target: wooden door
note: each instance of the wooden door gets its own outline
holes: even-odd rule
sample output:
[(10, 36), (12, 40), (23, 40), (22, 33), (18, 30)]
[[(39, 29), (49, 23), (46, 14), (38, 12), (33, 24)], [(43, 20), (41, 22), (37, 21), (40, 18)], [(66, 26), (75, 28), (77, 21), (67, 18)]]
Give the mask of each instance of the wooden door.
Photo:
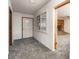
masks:
[(12, 12), (10, 8), (9, 9), (9, 46), (12, 46)]

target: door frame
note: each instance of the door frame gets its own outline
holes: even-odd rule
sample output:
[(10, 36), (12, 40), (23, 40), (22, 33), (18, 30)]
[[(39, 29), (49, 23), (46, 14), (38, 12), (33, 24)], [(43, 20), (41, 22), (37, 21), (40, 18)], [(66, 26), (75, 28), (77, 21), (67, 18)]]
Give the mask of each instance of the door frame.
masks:
[[(30, 17), (22, 17), (22, 40), (23, 38), (23, 18), (32, 19), (33, 21), (33, 26), (34, 24), (34, 19)], [(34, 30), (34, 25), (33, 28)]]
[(12, 11), (10, 7), (9, 8), (9, 46), (12, 46)]
[(55, 18), (55, 22), (54, 27), (55, 28), (54, 35), (54, 49), (58, 48), (57, 47), (57, 41), (56, 43), (57, 39), (56, 36), (57, 38), (57, 27), (56, 29), (57, 25), (57, 14), (56, 10), (61, 7), (71, 2), (69, 1), (71, 0), (64, 0), (64, 1), (54, 7)]

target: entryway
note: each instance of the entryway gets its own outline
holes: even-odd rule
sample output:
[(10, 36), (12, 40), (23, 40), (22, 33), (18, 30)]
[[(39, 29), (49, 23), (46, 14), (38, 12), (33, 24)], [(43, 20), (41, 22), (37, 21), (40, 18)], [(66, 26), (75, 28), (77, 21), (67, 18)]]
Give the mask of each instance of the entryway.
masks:
[(68, 49), (66, 50), (69, 51), (69, 47), (70, 43), (69, 45), (70, 41), (70, 33), (69, 35), (70, 31), (70, 17), (69, 12), (70, 14), (69, 10), (70, 12), (69, 7), (70, 3), (69, 5), (70, 1), (68, 0), (66, 1), (65, 1), (56, 6), (55, 11), (56, 13), (55, 17), (56, 16), (55, 30), (56, 34), (55, 35), (54, 44), (55, 42), (54, 47), (56, 50), (60, 50), (64, 52), (64, 49)]
[(28, 38), (33, 36), (33, 18), (26, 17), (22, 17), (22, 38)]

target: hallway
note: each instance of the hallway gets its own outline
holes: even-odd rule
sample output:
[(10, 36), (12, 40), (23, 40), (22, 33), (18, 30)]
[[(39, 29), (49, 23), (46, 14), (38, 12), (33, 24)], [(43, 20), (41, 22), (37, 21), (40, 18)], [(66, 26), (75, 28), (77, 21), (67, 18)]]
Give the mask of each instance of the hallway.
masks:
[[(9, 55), (9, 59), (69, 59), (69, 48), (67, 46), (64, 48), (67, 48), (67, 50), (57, 49), (55, 52), (50, 50), (44, 46), (36, 40), (32, 38), (26, 38), (28, 39), (15, 40), (13, 45), (14, 46), (10, 47), (9, 53), (10, 51)], [(64, 36), (63, 38), (65, 38), (66, 40), (70, 39)], [(64, 45), (69, 45), (69, 43), (64, 43)], [(69, 36), (68, 34), (67, 36)], [(60, 48), (60, 47), (59, 46), (59, 48)]]

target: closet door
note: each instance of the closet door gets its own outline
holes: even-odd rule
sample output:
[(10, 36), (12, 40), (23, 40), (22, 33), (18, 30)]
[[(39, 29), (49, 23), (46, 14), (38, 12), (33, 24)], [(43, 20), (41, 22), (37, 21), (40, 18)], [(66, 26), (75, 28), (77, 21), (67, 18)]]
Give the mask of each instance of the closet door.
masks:
[(33, 30), (32, 21), (34, 20), (27, 18), (23, 18), (23, 38), (26, 38), (34, 36), (33, 35)]

